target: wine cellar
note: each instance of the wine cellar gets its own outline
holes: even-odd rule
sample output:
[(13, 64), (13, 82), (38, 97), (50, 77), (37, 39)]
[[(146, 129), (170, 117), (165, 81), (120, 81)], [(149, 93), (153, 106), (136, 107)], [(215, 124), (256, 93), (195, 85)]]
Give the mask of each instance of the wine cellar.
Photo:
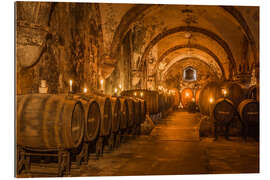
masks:
[(165, 175), (239, 173), (259, 173), (259, 143), (260, 135), (259, 104), (260, 100), (259, 61), (259, 6), (227, 6), (144, 4), (85, 3), (67, 2), (29, 2), (17, 1), (15, 5), (15, 28), (16, 108), (15, 161), (16, 177), (67, 177), (90, 176)]

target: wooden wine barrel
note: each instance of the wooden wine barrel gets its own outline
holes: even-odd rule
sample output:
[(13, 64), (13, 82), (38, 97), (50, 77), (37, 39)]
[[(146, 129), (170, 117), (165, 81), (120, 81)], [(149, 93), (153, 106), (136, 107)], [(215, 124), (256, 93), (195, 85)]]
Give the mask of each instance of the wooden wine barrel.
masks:
[(201, 90), (202, 89), (197, 89), (195, 93), (195, 102), (198, 106), (199, 102), (199, 98)]
[(85, 112), (85, 126), (84, 141), (89, 142), (94, 140), (98, 137), (100, 129), (101, 120), (101, 116), (99, 104), (98, 104), (93, 95), (79, 94), (78, 95), (74, 95), (73, 98), (77, 99), (81, 102), (82, 102)]
[(17, 95), (17, 132), (17, 145), (33, 150), (42, 151), (56, 151), (60, 149), (72, 149), (76, 148), (81, 144), (84, 133), (84, 111), (83, 106), (80, 101), (70, 99), (65, 96), (61, 95), (43, 94), (31, 94), (27, 95)]
[[(144, 99), (146, 102), (147, 108), (146, 108), (150, 115), (151, 114), (155, 114), (159, 112), (159, 95), (157, 91), (153, 91), (147, 90), (137, 89), (139, 90), (133, 90), (125, 91), (121, 92), (121, 96), (128, 96), (137, 98), (141, 98)], [(143, 96), (141, 97), (140, 94), (143, 93)], [(135, 94), (136, 92), (136, 96)]]
[(257, 88), (255, 84), (254, 86), (252, 86), (248, 89), (247, 96), (248, 99), (255, 99), (256, 101), (257, 97)]
[(259, 104), (256, 100), (252, 99), (245, 99), (239, 104), (238, 109), (239, 114), (243, 122), (247, 123), (249, 125), (258, 125), (259, 123)]
[(238, 107), (238, 111), (242, 121), (246, 126), (246, 131), (245, 136), (250, 136), (256, 138), (256, 140), (259, 140), (259, 104), (256, 100), (252, 99), (245, 99), (240, 103)]
[(231, 121), (232, 121), (233, 118), (235, 113), (235, 109), (232, 101), (228, 99), (224, 98), (217, 99), (214, 105), (213, 114), (216, 121), (221, 124), (225, 124)]
[(189, 88), (186, 88), (182, 90), (181, 95), (181, 102), (184, 108), (187, 108), (189, 103), (191, 103), (194, 97), (193, 92), (193, 90)]
[(122, 97), (120, 98), (121, 106), (121, 118), (120, 125), (120, 129), (123, 130), (127, 128), (127, 124), (129, 120), (129, 115), (128, 102), (126, 98)]
[(110, 97), (102, 96), (98, 96), (100, 95), (94, 97), (99, 105), (101, 114), (101, 121), (100, 132), (100, 136), (107, 136), (109, 135), (111, 131), (112, 117), (112, 107)]
[(210, 82), (202, 88), (200, 93), (199, 100), (199, 105), (200, 111), (202, 114), (206, 114), (209, 115), (209, 110), (210, 104), (209, 99), (211, 98), (213, 99), (213, 103), (218, 99), (222, 97), (221, 91), (220, 88), (220, 82)]
[(240, 102), (244, 99), (245, 99), (245, 92), (241, 85), (235, 82), (228, 82), (230, 81), (222, 83), (221, 88), (220, 86), (220, 91), (222, 94), (222, 89), (224, 89), (225, 88), (227, 92), (226, 97), (227, 98), (231, 100), (234, 104), (235, 108), (237, 108)]
[(115, 97), (111, 97), (112, 107), (112, 132), (116, 133), (116, 131), (117, 133), (120, 127), (121, 115), (121, 104), (120, 99)]
[(128, 124), (128, 128), (130, 128), (134, 125), (135, 119), (135, 104), (132, 98), (131, 97), (127, 98), (128, 106), (128, 108), (129, 116), (127, 126)]

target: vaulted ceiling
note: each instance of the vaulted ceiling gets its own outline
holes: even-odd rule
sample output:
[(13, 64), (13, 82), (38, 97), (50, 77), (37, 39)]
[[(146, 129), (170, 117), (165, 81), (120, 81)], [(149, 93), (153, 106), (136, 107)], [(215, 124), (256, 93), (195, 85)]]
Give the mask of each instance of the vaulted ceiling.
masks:
[(243, 63), (250, 67), (257, 65), (259, 61), (258, 57), (259, 31), (259, 7), (252, 7), (208, 6), (180, 5), (143, 5), (121, 4), (100, 4), (103, 35), (104, 55), (108, 56), (112, 59), (116, 58), (119, 52), (119, 48), (127, 32), (131, 32), (131, 36), (133, 50), (132, 59), (137, 66), (135, 68), (139, 70), (147, 69), (147, 75), (152, 76), (157, 73), (161, 73), (162, 75), (166, 75), (168, 70), (176, 63), (178, 63), (182, 60), (187, 58), (196, 59), (208, 65), (211, 72), (215, 72), (218, 78), (223, 79), (230, 79), (238, 73), (238, 66)]

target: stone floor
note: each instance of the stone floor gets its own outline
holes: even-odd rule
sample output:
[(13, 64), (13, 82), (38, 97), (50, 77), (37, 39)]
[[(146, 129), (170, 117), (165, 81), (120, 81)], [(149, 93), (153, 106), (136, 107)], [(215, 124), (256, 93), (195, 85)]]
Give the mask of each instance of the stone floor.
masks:
[(162, 120), (155, 128), (149, 136), (140, 136), (135, 139), (131, 139), (112, 152), (103, 154), (105, 155), (98, 160), (89, 160), (88, 164), (82, 165), (80, 167), (72, 166), (71, 172), (71, 176), (117, 176), (140, 175), (161, 175), (198, 174), (227, 173), (255, 173), (259, 172), (259, 143), (252, 140), (245, 142), (239, 138), (232, 138), (230, 141), (220, 138), (216, 141), (210, 138), (206, 138), (200, 139), (198, 132), (198, 128), (200, 124), (199, 114), (191, 114), (187, 112), (172, 112), (167, 118)]

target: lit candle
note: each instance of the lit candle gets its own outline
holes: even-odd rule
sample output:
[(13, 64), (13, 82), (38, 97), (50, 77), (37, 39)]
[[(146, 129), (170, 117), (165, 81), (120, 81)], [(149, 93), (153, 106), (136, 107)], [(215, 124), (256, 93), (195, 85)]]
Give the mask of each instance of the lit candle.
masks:
[(186, 95), (187, 98), (189, 95), (189, 93), (187, 91), (185, 95)]
[(118, 90), (117, 89), (116, 87), (114, 90), (114, 91), (116, 94)]
[(122, 85), (120, 83), (119, 85), (119, 89), (122, 89)]
[(70, 80), (70, 92), (72, 92), (72, 80)]
[(104, 80), (102, 79), (100, 80), (101, 90), (103, 90), (103, 88)]
[(134, 92), (134, 96), (137, 96), (137, 94), (138, 93)]
[(143, 92), (142, 93), (141, 91), (140, 96), (143, 97)]
[(226, 96), (227, 92), (227, 90), (225, 89), (221, 90), (223, 91), (224, 98)]
[(210, 104), (212, 104), (214, 100), (211, 96), (209, 99)]
[(87, 88), (84, 88), (84, 93), (87, 93)]

